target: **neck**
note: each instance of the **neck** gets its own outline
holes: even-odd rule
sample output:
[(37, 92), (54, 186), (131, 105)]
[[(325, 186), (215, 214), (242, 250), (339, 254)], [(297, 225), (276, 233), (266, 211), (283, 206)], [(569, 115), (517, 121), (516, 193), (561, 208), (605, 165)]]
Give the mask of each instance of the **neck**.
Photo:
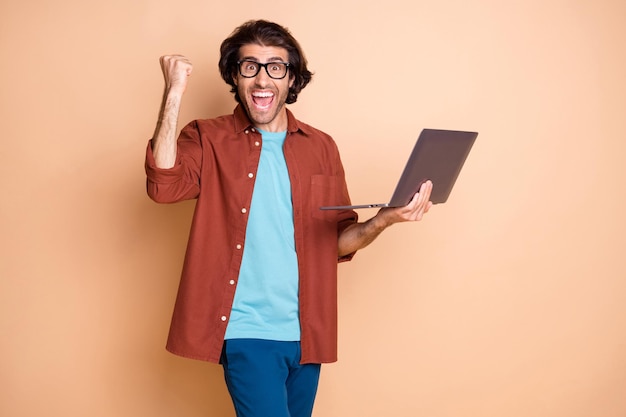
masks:
[(271, 120), (266, 123), (263, 123), (257, 120), (252, 120), (256, 128), (268, 132), (282, 132), (287, 130), (288, 124), (288, 120), (287, 111), (284, 106)]

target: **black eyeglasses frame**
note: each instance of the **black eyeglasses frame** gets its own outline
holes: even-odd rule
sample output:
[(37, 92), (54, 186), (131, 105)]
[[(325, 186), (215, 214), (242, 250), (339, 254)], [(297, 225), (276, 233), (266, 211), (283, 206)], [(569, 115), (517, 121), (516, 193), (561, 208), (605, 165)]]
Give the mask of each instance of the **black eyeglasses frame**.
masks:
[[(237, 68), (240, 75), (245, 78), (252, 78), (256, 77), (259, 73), (262, 67), (264, 68), (267, 74), (270, 78), (278, 80), (280, 79), (284, 79), (287, 75), (290, 69), (290, 63), (280, 61), (276, 61), (268, 62), (264, 64), (253, 60), (247, 59), (237, 61)], [(281, 77), (275, 77), (271, 75), (268, 66), (273, 64), (280, 64), (285, 65), (286, 69), (285, 74)], [(241, 66), (243, 62), (249, 62), (258, 65), (257, 72), (253, 75), (247, 76), (242, 73)]]

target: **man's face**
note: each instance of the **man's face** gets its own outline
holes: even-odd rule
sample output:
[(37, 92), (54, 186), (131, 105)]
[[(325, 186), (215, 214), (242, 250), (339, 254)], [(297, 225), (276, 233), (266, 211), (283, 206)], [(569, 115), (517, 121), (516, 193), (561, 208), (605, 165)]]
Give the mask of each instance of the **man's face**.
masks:
[[(289, 89), (294, 82), (288, 70), (286, 77), (279, 79), (272, 78), (268, 75), (267, 68), (262, 67), (256, 76), (249, 78), (243, 77), (239, 71), (234, 79), (240, 97), (250, 119), (257, 128), (271, 132), (279, 132), (287, 129), (287, 120), (285, 104)], [(239, 61), (248, 60), (263, 64), (274, 62), (287, 63), (289, 57), (286, 49), (279, 47), (263, 46), (255, 44), (246, 44), (239, 49)]]

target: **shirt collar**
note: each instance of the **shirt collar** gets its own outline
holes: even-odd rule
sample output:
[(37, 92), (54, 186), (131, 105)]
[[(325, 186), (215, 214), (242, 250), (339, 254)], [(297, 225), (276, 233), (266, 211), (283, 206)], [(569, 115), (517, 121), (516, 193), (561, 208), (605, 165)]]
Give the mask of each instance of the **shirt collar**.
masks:
[[(247, 129), (255, 127), (254, 126), (247, 115), (247, 114), (244, 108), (239, 104), (235, 109), (233, 113), (235, 121), (235, 132), (239, 133)], [(311, 132), (308, 126), (298, 121), (290, 110), (286, 108), (288, 122), (287, 131), (289, 133), (294, 133), (300, 131), (306, 135), (310, 134)]]

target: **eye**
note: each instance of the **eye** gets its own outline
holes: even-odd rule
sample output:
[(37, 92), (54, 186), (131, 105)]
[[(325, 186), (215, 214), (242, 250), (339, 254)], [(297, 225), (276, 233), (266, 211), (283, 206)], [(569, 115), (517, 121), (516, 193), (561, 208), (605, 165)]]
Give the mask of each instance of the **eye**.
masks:
[(257, 63), (251, 62), (252, 61), (248, 61), (245, 63), (245, 67), (244, 67), (246, 71), (256, 71), (257, 67)]

